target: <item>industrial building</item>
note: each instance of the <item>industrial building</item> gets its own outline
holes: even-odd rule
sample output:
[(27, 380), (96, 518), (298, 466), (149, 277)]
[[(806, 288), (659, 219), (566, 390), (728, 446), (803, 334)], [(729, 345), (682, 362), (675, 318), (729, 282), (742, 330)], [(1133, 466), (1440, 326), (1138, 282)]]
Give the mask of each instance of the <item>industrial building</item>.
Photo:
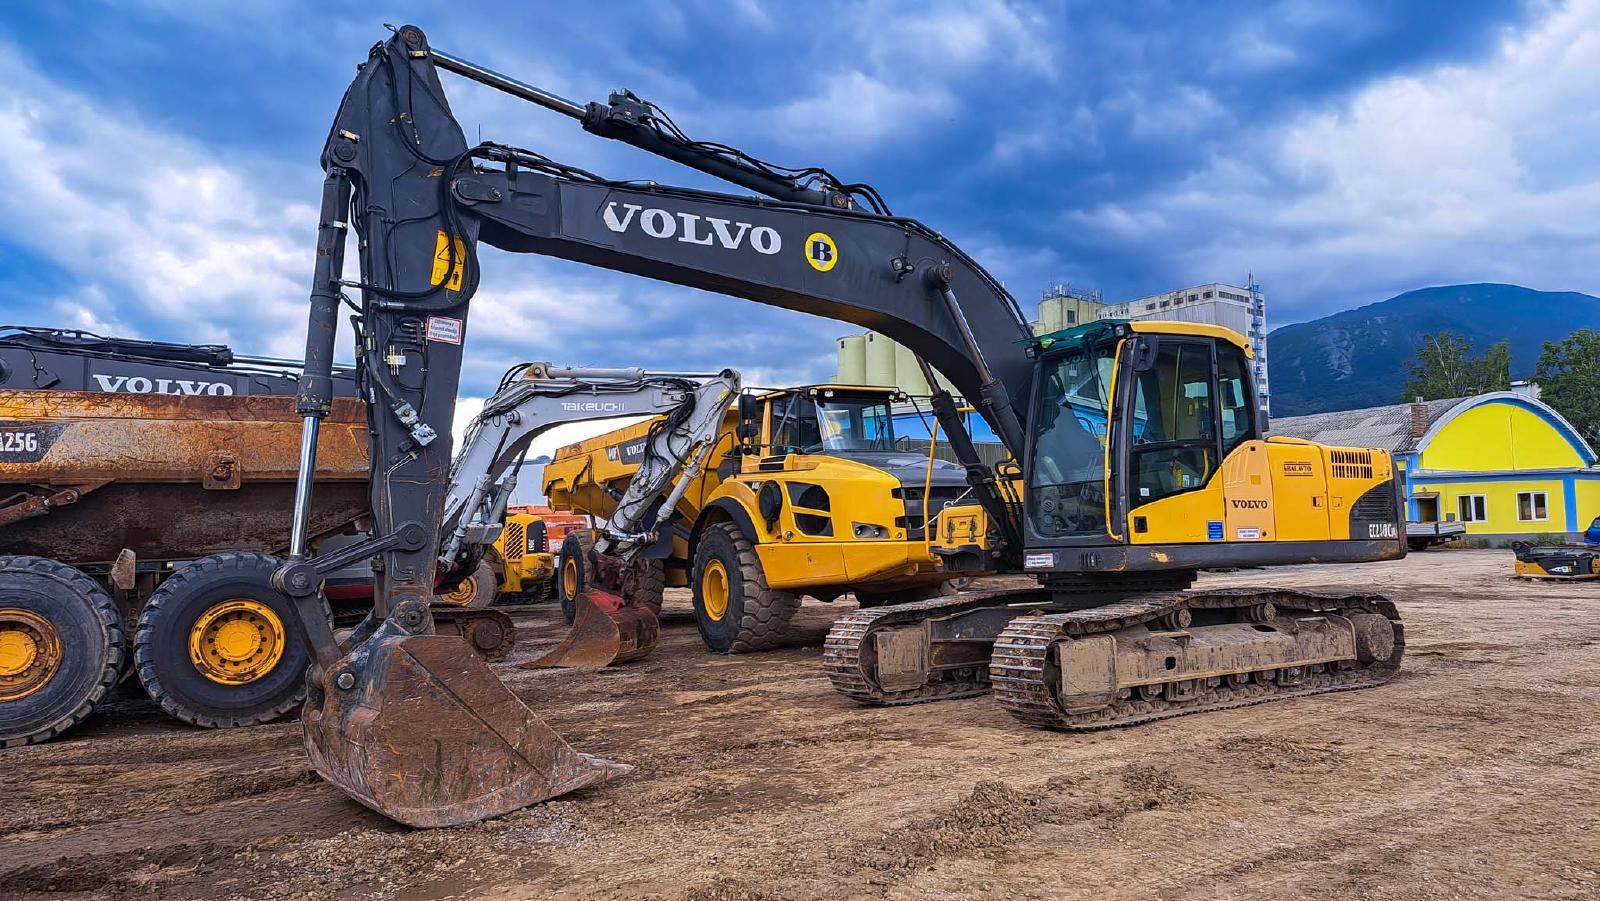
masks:
[(1395, 455), (1409, 520), (1418, 521), (1458, 521), (1465, 524), (1468, 536), (1500, 544), (1519, 538), (1557, 534), (1574, 541), (1600, 512), (1600, 460), (1581, 434), (1554, 409), (1525, 393), (1510, 391), (1455, 398), (1274, 419), (1270, 426), (1274, 435), (1302, 438), (1326, 444), (1385, 448)]

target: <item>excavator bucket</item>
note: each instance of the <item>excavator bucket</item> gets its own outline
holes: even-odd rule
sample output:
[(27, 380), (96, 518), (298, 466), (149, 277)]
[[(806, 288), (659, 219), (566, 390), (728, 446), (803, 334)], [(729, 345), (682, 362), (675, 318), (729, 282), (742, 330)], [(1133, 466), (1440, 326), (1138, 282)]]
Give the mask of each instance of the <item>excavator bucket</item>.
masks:
[(591, 587), (574, 596), (575, 615), (572, 627), (565, 639), (553, 649), (538, 659), (522, 664), (522, 668), (602, 667), (639, 659), (649, 654), (659, 640), (659, 621), (648, 608), (627, 604), (619, 595), (597, 587)]
[(321, 683), (311, 685), (302, 717), (306, 750), (317, 773), (362, 803), (397, 822), (419, 827), (455, 826), (492, 817), (629, 773), (633, 767), (577, 752), (501, 683), (480, 657), (459, 636), (411, 635), (388, 621), (372, 637), (324, 672)]

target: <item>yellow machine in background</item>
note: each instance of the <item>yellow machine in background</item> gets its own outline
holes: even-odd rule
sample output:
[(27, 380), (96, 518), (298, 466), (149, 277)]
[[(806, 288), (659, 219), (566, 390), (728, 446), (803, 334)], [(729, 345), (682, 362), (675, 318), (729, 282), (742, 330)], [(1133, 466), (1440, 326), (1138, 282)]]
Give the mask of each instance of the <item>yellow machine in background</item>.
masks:
[(1518, 577), (1530, 581), (1590, 581), (1600, 578), (1600, 549), (1593, 546), (1541, 546), (1525, 541), (1518, 541), (1511, 544), (1514, 555), (1514, 574)]
[(499, 590), (502, 595), (516, 596), (526, 600), (543, 600), (551, 594), (555, 572), (554, 555), (549, 551), (547, 525), (542, 515), (521, 510), (507, 512), (504, 530), (494, 544), (494, 554), (499, 565)]
[[(637, 587), (656, 596), (642, 600), (658, 607), (661, 586), (692, 588), (696, 620), (707, 646), (721, 652), (755, 651), (778, 646), (803, 594), (828, 602), (851, 591), (865, 607), (911, 600), (947, 592), (950, 578), (928, 549), (923, 530), (924, 496), (933, 515), (967, 491), (962, 468), (896, 446), (890, 405), (899, 395), (893, 389), (820, 384), (744, 396), (727, 415), (705, 472), (685, 493), (671, 521), (671, 547), (662, 549), (658, 571)], [(651, 422), (644, 422), (561, 448), (544, 471), (544, 491), (554, 508), (607, 516), (635, 469)], [(581, 587), (582, 535), (574, 533), (560, 546), (557, 585), (564, 602)]]
[(508, 508), (504, 529), (494, 544), (489, 558), (495, 572), (498, 595), (527, 602), (543, 600), (551, 596), (555, 589), (556, 562), (552, 547), (558, 547), (569, 531), (584, 529), (590, 526), (589, 518), (581, 515), (555, 512), (544, 506), (525, 505)]

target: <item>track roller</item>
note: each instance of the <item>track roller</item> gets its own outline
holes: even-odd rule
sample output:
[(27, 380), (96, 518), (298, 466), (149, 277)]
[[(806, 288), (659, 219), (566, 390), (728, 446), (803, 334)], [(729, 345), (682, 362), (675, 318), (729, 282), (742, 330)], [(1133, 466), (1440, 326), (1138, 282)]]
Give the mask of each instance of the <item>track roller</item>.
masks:
[(996, 700), (1011, 714), (1028, 725), (1070, 731), (1084, 731), (1128, 725), (1195, 712), (1223, 709), (1292, 697), (1368, 687), (1386, 682), (1397, 672), (1404, 651), (1404, 632), (1393, 604), (1377, 596), (1339, 596), (1270, 589), (1235, 589), (1149, 595), (1083, 610), (1022, 616), (1013, 620), (996, 641), (989, 671)]

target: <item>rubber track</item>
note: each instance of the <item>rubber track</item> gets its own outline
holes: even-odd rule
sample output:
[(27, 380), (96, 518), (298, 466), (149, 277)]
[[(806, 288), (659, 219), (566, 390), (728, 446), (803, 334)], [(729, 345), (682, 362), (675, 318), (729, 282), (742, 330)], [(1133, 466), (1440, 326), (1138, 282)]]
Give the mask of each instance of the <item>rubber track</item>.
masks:
[(884, 691), (867, 677), (863, 652), (870, 635), (877, 630), (909, 624), (936, 617), (992, 605), (998, 602), (1019, 604), (1019, 617), (1030, 602), (1041, 604), (1049, 600), (1049, 591), (1037, 590), (1037, 597), (1030, 597), (1031, 590), (1002, 589), (988, 592), (973, 592), (851, 612), (835, 621), (824, 642), (823, 667), (834, 689), (860, 703), (879, 706), (907, 705), (981, 695), (990, 691), (989, 674), (984, 667), (975, 667), (969, 678), (941, 678), (914, 689)]
[(108, 652), (102, 664), (100, 678), (80, 703), (69, 713), (48, 727), (25, 734), (0, 737), (0, 748), (18, 747), (47, 741), (67, 731), (88, 717), (119, 678), (128, 648), (120, 614), (113, 600), (100, 584), (76, 568), (47, 558), (15, 555), (0, 556), (0, 572), (14, 568), (34, 572), (65, 583), (86, 597), (96, 601), (93, 608), (96, 617), (107, 630)]
[[(1389, 681), (1398, 670), (1404, 651), (1404, 630), (1394, 604), (1379, 596), (1322, 594), (1267, 588), (1248, 588), (1151, 595), (1115, 604), (1068, 613), (1023, 616), (1013, 620), (996, 642), (989, 669), (994, 695), (1002, 707), (1023, 723), (1036, 727), (1079, 732), (1122, 727), (1194, 713), (1243, 707), (1277, 700), (1371, 687)], [(1356, 669), (1335, 669), (1305, 674), (1299, 684), (1291, 686), (1254, 682), (1244, 686), (1205, 688), (1192, 700), (1176, 702), (1130, 698), (1084, 714), (1065, 714), (1055, 705), (1053, 680), (1046, 673), (1050, 647), (1059, 641), (1108, 632), (1148, 622), (1175, 610), (1247, 607), (1271, 601), (1281, 613), (1361, 612), (1382, 614), (1395, 623), (1395, 651), (1389, 659)]]

